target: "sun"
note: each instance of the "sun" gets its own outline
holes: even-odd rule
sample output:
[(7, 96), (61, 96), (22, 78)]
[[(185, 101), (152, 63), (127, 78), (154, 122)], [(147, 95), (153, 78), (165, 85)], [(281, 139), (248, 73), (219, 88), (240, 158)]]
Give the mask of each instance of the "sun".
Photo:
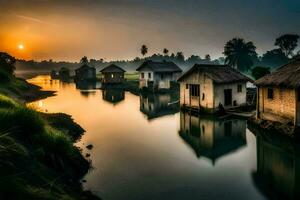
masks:
[(19, 44), (18, 47), (19, 50), (23, 50), (24, 49), (24, 45), (23, 44)]

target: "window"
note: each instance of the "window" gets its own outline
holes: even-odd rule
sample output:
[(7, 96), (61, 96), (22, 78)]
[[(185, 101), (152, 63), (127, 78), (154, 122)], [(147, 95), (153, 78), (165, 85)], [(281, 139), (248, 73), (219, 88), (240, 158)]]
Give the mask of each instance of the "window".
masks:
[(187, 83), (186, 85), (186, 89), (189, 89), (189, 85)]
[(268, 92), (267, 95), (268, 99), (273, 99), (274, 97), (274, 90), (272, 88), (268, 88)]
[(141, 73), (141, 78), (144, 79), (144, 73)]
[(114, 78), (114, 76), (115, 75), (111, 74), (111, 78)]
[(242, 92), (242, 85), (240, 84), (238, 85), (237, 86), (237, 92), (240, 93)]
[(161, 80), (165, 77), (163, 76), (165, 75), (161, 74)]
[(151, 79), (151, 73), (148, 73), (148, 78)]
[(205, 100), (205, 94), (203, 92), (202, 97), (202, 101)]
[(200, 86), (198, 85), (190, 85), (190, 92), (191, 96), (198, 97), (200, 96)]

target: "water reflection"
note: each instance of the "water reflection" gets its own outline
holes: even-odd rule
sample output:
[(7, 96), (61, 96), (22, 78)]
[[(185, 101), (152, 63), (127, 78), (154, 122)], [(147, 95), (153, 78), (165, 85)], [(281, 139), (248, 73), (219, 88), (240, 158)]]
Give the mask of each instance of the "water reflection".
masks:
[(216, 160), (221, 157), (234, 151), (246, 145), (246, 121), (238, 119), (219, 119), (212, 116), (195, 116), (187, 112), (180, 112), (180, 129), (179, 134), (184, 141), (193, 149), (197, 157), (205, 157), (211, 160), (214, 165)]
[(90, 97), (88, 96), (94, 95), (96, 94), (96, 90), (94, 90), (100, 88), (99, 82), (98, 84), (96, 81), (77, 81), (75, 82), (76, 88), (76, 89), (80, 90), (80, 94), (84, 97)]
[(257, 172), (253, 173), (253, 179), (258, 189), (267, 197), (271, 199), (300, 199), (300, 153), (299, 149), (295, 145), (290, 142), (286, 142), (278, 138), (279, 140), (275, 139), (274, 137), (270, 138), (259, 133), (257, 136)]
[(157, 118), (168, 115), (174, 114), (178, 112), (179, 112), (179, 105), (176, 101), (179, 99), (176, 95), (169, 93), (161, 94), (157, 94), (149, 93), (148, 94), (144, 94), (140, 95), (140, 111), (146, 115), (148, 115), (147, 116), (149, 120)]
[(115, 88), (107, 88), (102, 90), (102, 96), (103, 100), (104, 100), (110, 103), (115, 105), (119, 103), (125, 99), (125, 93), (123, 89)]

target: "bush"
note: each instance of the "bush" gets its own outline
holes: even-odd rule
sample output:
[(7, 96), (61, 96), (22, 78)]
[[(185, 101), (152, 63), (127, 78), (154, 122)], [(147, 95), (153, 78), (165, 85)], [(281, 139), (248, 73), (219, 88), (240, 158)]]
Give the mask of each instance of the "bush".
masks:
[(266, 67), (256, 66), (258, 67), (254, 67), (252, 70), (252, 76), (257, 80), (262, 77), (268, 74), (270, 74), (270, 68)]
[(11, 81), (11, 76), (5, 71), (1, 69), (0, 70), (0, 83), (7, 83)]
[(18, 105), (15, 101), (10, 98), (9, 98), (6, 96), (0, 94), (0, 108), (16, 108)]

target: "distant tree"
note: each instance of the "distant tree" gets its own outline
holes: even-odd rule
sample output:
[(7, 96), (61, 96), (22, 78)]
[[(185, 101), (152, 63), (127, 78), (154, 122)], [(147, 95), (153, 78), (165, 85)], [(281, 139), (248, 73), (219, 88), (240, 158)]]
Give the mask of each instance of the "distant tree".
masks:
[(219, 57), (218, 60), (219, 63), (221, 64), (225, 64), (225, 58), (223, 57)]
[(175, 54), (173, 52), (170, 57), (170, 58), (174, 59), (175, 58)]
[(270, 74), (270, 68), (266, 67), (259, 66), (255, 67), (252, 69), (252, 76), (257, 80), (262, 77), (268, 74)]
[(195, 55), (191, 55), (186, 61), (191, 64), (201, 63), (202, 61), (200, 57), (201, 56)]
[(252, 42), (245, 42), (245, 40), (241, 38), (233, 38), (233, 39), (227, 42), (224, 48), (224, 52), (223, 53), (225, 56), (225, 64), (227, 64), (232, 67), (236, 68), (242, 71), (246, 71), (250, 69), (250, 68), (253, 64), (253, 57), (257, 57), (256, 48)]
[(81, 58), (80, 63), (85, 64), (89, 63), (88, 62), (88, 58), (85, 56)]
[(0, 52), (0, 69), (9, 74), (9, 75), (13, 75), (16, 68), (15, 69), (15, 65), (16, 59), (12, 56), (5, 52)]
[(148, 47), (146, 45), (142, 45), (141, 50), (140, 49), (142, 56), (145, 56), (148, 52)]
[(278, 46), (287, 57), (293, 56), (293, 52), (297, 46), (298, 44), (299, 35), (295, 34), (285, 34), (276, 39), (275, 44), (275, 46)]
[(169, 50), (165, 48), (163, 50), (163, 54), (166, 56), (168, 56)]
[(283, 53), (281, 49), (274, 49), (270, 51), (268, 51), (264, 54), (263, 55), (261, 59), (261, 65), (270, 67), (275, 68), (282, 65), (287, 64), (285, 63), (289, 62), (289, 58)]
[(211, 60), (211, 58), (209, 54), (205, 55), (205, 60), (208, 62), (212, 61)]
[(177, 52), (176, 56), (175, 56), (177, 61), (181, 62), (185, 62), (183, 61), (185, 60), (183, 52)]

